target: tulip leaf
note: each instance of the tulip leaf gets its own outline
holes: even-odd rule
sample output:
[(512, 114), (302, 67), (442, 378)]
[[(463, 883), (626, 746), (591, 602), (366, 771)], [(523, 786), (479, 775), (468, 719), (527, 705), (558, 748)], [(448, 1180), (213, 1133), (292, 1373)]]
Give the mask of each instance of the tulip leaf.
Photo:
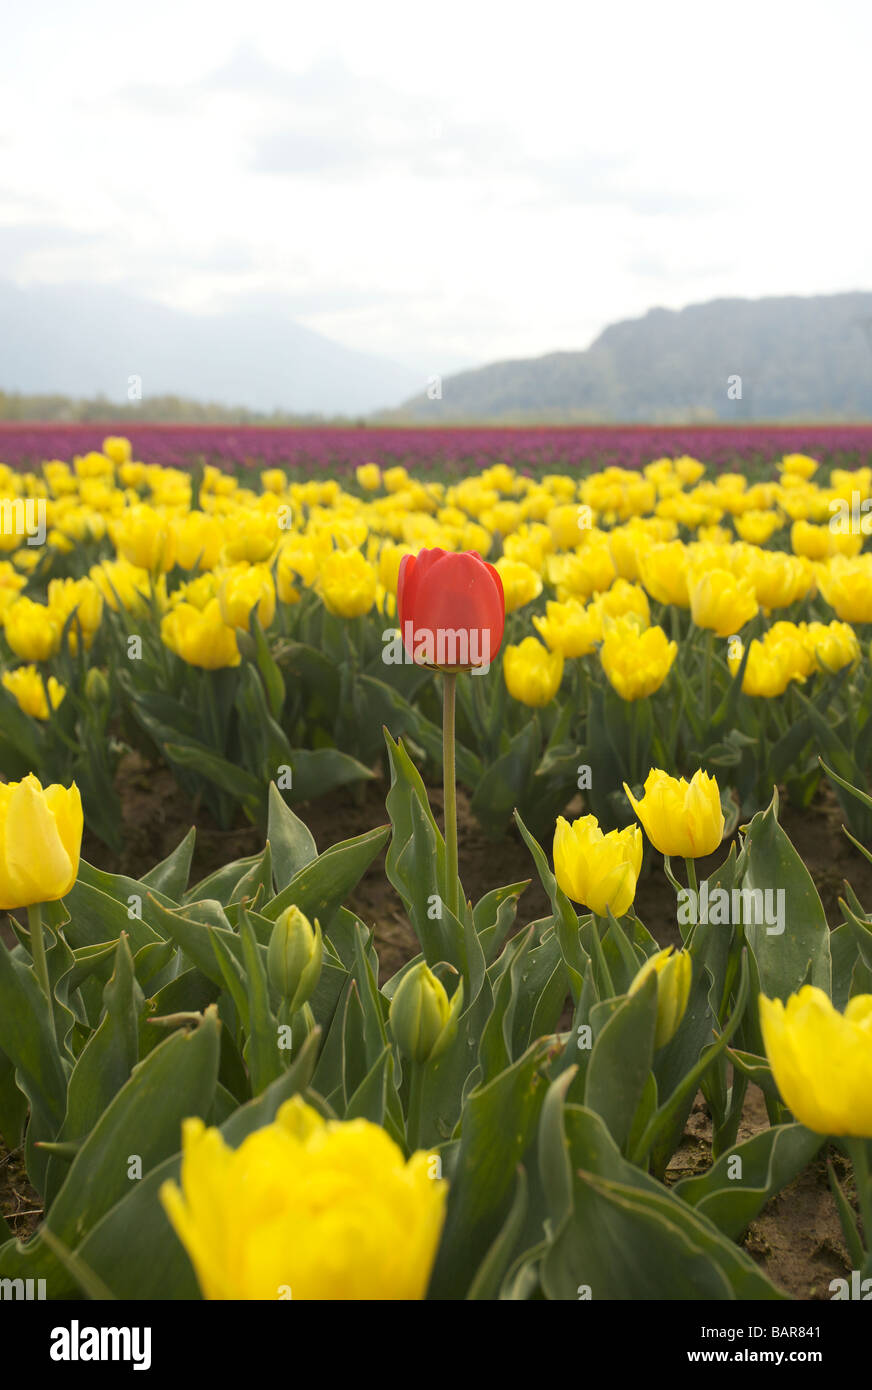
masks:
[(257, 1096), (277, 1077), (283, 1068), (278, 1045), (277, 1021), (270, 1007), (267, 971), (262, 948), (258, 944), (243, 902), (240, 912), (239, 932), (241, 938), (247, 1000), (248, 1034), (244, 1054), (250, 1072), (252, 1093)]
[(170, 763), (197, 773), (244, 805), (258, 806), (264, 794), (264, 788), (259, 778), (228, 760), (196, 740), (192, 739), (182, 743), (175, 741), (166, 742), (162, 747), (163, 754)]
[(528, 1205), (528, 1184), (524, 1167), (519, 1164), (513, 1200), (504, 1224), (496, 1236), (477, 1270), (467, 1293), (467, 1299), (473, 1301), (492, 1300), (498, 1297), (500, 1286), (507, 1270), (523, 1227)]
[(470, 809), (487, 833), (497, 835), (503, 833), (511, 819), (513, 810), (521, 801), (534, 775), (541, 748), (541, 736), (537, 722), (530, 719), (512, 740), (507, 750), (490, 765), (479, 780), (470, 803)]
[(298, 818), (286, 803), (275, 783), (271, 781), (268, 796), (268, 819), (267, 836), (272, 852), (273, 872), (277, 892), (287, 887), (297, 873), (317, 859), (317, 851), (314, 839), (303, 821)]
[[(759, 972), (761, 990), (769, 997), (785, 1000), (807, 982), (820, 987), (831, 994), (831, 961), (828, 925), (821, 901), (809, 872), (777, 820), (778, 800), (777, 790), (768, 809), (755, 815), (748, 829), (745, 842), (745, 864), (740, 888), (754, 895), (753, 905), (743, 899), (743, 916), (756, 919), (744, 923), (745, 936), (754, 953)], [(770, 920), (778, 914), (765, 910), (778, 904), (777, 893), (783, 893), (781, 922)]]
[(472, 1091), (466, 1099), (461, 1137), (454, 1159), (445, 1227), (430, 1286), (430, 1297), (439, 1298), (465, 1296), (477, 1270), (504, 1224), (511, 1207), (517, 1167), (534, 1134), (546, 1088), (541, 1069), (547, 1047), (546, 1040), (538, 1040), (517, 1061), (490, 1082)]
[(654, 1037), (657, 1020), (657, 980), (652, 973), (635, 993), (627, 995), (596, 1036), (587, 1070), (584, 1095), (584, 1105), (602, 1117), (619, 1147), (623, 1148), (627, 1141), (638, 1108), (643, 1096), (653, 1060)]
[(768, 1200), (794, 1179), (811, 1162), (825, 1142), (824, 1137), (813, 1133), (799, 1123), (768, 1128), (724, 1153), (706, 1174), (685, 1178), (674, 1186), (673, 1192), (712, 1220), (725, 1235), (736, 1241)]
[(473, 920), (486, 961), (494, 959), (515, 919), (518, 900), (530, 883), (530, 879), (492, 890), (483, 896), (476, 905), (473, 912)]
[(81, 1143), (90, 1133), (113, 1098), (128, 1079), (138, 1060), (138, 1041), (139, 1023), (144, 1007), (142, 991), (136, 979), (126, 935), (122, 934), (116, 949), (113, 973), (104, 990), (105, 1015), (80, 1054), (69, 1080), (66, 1114), (58, 1138), (59, 1142)]
[(144, 875), (141, 882), (153, 890), (176, 902), (180, 902), (187, 886), (196, 839), (196, 828), (192, 826), (180, 843), (168, 856)]
[(298, 871), (282, 891), (261, 909), (261, 915), (273, 923), (287, 907), (295, 904), (312, 921), (317, 917), (324, 932), (329, 932), (332, 921), (344, 900), (355, 888), (372, 861), (385, 845), (390, 835), (390, 827), (383, 826), (334, 845)]
[(28, 1110), (27, 1098), (16, 1082), (15, 1067), (5, 1053), (0, 1050), (0, 1137), (10, 1152), (18, 1148), (22, 1142)]
[[(67, 1074), (58, 1049), (48, 1003), (31, 968), (18, 959), (0, 941), (0, 1048), (15, 1070), (15, 1081), (30, 1103), (31, 1112), (28, 1127), (29, 1146), (39, 1140), (54, 1140), (61, 1126), (66, 1106)], [(47, 1164), (47, 1157), (28, 1167), (29, 1176), (37, 1187), (42, 1182)]]
[[(730, 1241), (711, 1222), (639, 1168), (624, 1160), (601, 1118), (586, 1108), (565, 1104), (562, 1113), (571, 1182), (569, 1210), (565, 1178), (559, 1189), (559, 1199), (553, 1209), (552, 1239), (540, 1269), (544, 1293), (551, 1299), (576, 1300), (584, 1291), (595, 1300), (784, 1298), (758, 1269), (751, 1257)], [(551, 1125), (559, 1118), (559, 1108), (555, 1107)]]
[(294, 803), (309, 801), (330, 791), (349, 784), (374, 779), (375, 773), (356, 758), (336, 748), (321, 748), (313, 750), (294, 748), (289, 750), (288, 759), (292, 774), (292, 784), (287, 793), (289, 800)]

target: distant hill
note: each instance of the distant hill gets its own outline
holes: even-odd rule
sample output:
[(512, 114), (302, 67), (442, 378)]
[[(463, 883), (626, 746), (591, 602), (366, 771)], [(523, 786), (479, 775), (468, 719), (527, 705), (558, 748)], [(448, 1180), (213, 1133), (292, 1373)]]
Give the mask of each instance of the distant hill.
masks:
[(126, 405), (129, 376), (140, 376), (144, 401), (163, 396), (182, 397), (263, 412), (359, 416), (394, 404), (415, 389), (421, 379), (418, 373), (378, 356), (352, 351), (295, 322), (285, 301), (268, 299), (213, 315), (189, 313), (131, 295), (112, 287), (88, 285), (41, 285), (22, 288), (0, 281), (0, 389), (10, 394), (91, 398), (98, 395)]
[(642, 317), (609, 325), (587, 351), (562, 351), (531, 359), (500, 362), (445, 377), (440, 400), (417, 394), (396, 412), (397, 418), (432, 423), (473, 420), (689, 422), (763, 420), (872, 420), (872, 292), (856, 292), (825, 296), (717, 300), (676, 311), (655, 308)]

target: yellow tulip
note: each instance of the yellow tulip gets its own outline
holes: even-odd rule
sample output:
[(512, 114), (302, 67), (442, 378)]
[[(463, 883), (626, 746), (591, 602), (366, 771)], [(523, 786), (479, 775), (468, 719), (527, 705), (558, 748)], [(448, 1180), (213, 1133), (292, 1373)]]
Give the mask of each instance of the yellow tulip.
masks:
[(238, 666), (241, 660), (234, 628), (224, 624), (218, 600), (214, 598), (201, 610), (187, 603), (178, 604), (161, 621), (161, 637), (164, 644), (190, 665), (209, 670)]
[(657, 1016), (654, 1042), (655, 1050), (663, 1047), (674, 1037), (685, 1013), (689, 997), (692, 975), (692, 964), (689, 952), (682, 950), (673, 955), (671, 946), (656, 953), (645, 962), (634, 977), (627, 994), (634, 994), (653, 972), (657, 977)]
[(872, 554), (867, 553), (853, 560), (841, 555), (833, 557), (827, 566), (820, 568), (818, 574), (818, 586), (824, 598), (840, 619), (852, 623), (872, 623)]
[(652, 845), (664, 855), (697, 858), (713, 853), (722, 842), (725, 823), (717, 780), (701, 770), (695, 771), (689, 783), (683, 778), (677, 779), (658, 769), (651, 769), (646, 780), (642, 799), (637, 802), (625, 782), (624, 790)]
[(13, 695), (21, 709), (27, 714), (42, 721), (48, 720), (50, 712), (58, 708), (66, 695), (66, 687), (59, 683), (54, 676), (49, 676), (45, 684), (36, 665), (27, 665), (2, 673), (2, 685)]
[(219, 563), (225, 539), (223, 527), (219, 519), (198, 510), (189, 512), (174, 523), (176, 551), (176, 562), (183, 570), (211, 570)]
[(335, 616), (350, 618), (361, 616), (369, 612), (375, 603), (378, 579), (376, 571), (359, 550), (354, 549), (345, 551), (337, 550), (328, 555), (322, 566), (318, 577), (317, 586), (323, 602), (328, 611)]
[(132, 447), (130, 441), (124, 437), (111, 436), (103, 440), (102, 453), (114, 463), (119, 465), (127, 463), (132, 459)]
[[(792, 680), (804, 681), (809, 672), (806, 649), (801, 641), (775, 641), (754, 639), (751, 643), (742, 683), (742, 692), (750, 696), (770, 698), (782, 695)], [(736, 676), (744, 654), (744, 645), (740, 644), (728, 654), (728, 665), (732, 675)]]
[(235, 1150), (228, 1147), (217, 1128), (207, 1129), (199, 1118), (184, 1121), (181, 1190), (173, 1181), (162, 1184), (161, 1202), (196, 1271), (205, 1298), (224, 1300), (420, 1300), (426, 1293), (444, 1222), (447, 1183), (431, 1177), (432, 1157), (420, 1150), (407, 1159), (383, 1128), (363, 1119), (328, 1122), (297, 1096), (282, 1105), (273, 1123), (249, 1134)]
[(69, 647), (74, 654), (78, 651), (78, 636), (81, 629), (85, 649), (89, 651), (102, 621), (103, 607), (103, 598), (96, 584), (90, 578), (51, 580), (48, 586), (48, 610), (56, 616), (61, 631), (71, 615), (75, 615), (68, 632)]
[(680, 540), (653, 545), (648, 551), (640, 553), (638, 564), (641, 581), (649, 595), (657, 601), (666, 604), (686, 608), (690, 606), (687, 578), (688, 558), (687, 549)]
[(779, 1092), (797, 1120), (815, 1133), (872, 1138), (872, 995), (857, 995), (848, 1002), (844, 1014), (839, 1013), (823, 990), (807, 984), (784, 1002), (759, 996), (760, 1021), (765, 1049)]
[(176, 542), (174, 530), (168, 517), (143, 503), (130, 508), (117, 520), (111, 523), (110, 534), (119, 556), (136, 566), (151, 573), (171, 570), (175, 562)]
[(160, 575), (155, 586), (148, 571), (123, 559), (92, 566), (89, 574), (107, 605), (113, 612), (124, 611), (137, 616), (146, 612), (153, 601), (161, 611), (166, 605), (166, 588), (165, 577)]
[(595, 817), (588, 815), (569, 823), (562, 816), (557, 820), (553, 845), (554, 870), (558, 885), (570, 899), (587, 907), (598, 916), (605, 916), (609, 908), (616, 918), (627, 913), (635, 897), (636, 885), (642, 862), (643, 845), (641, 833), (636, 825), (603, 834)]
[(21, 782), (0, 784), (0, 910), (11, 910), (57, 900), (69, 892), (77, 878), (83, 826), (81, 798), (75, 782), (69, 789), (56, 783), (44, 788), (34, 775), (28, 775)]
[(777, 466), (784, 475), (792, 475), (801, 479), (810, 479), (817, 470), (819, 465), (813, 458), (799, 454), (790, 454), (784, 456)]
[(834, 621), (827, 625), (816, 622), (809, 623), (804, 629), (803, 640), (808, 651), (813, 655), (816, 666), (832, 672), (840, 671), (844, 666), (856, 664), (861, 658), (860, 644), (856, 634), (848, 623)]
[(677, 654), (677, 644), (667, 638), (662, 628), (656, 626), (641, 630), (631, 615), (611, 622), (604, 629), (604, 636), (600, 651), (600, 661), (607, 679), (623, 700), (632, 701), (647, 697), (657, 691), (665, 681)]
[(506, 613), (511, 613), (531, 602), (541, 594), (543, 586), (540, 574), (523, 562), (502, 557), (496, 563), (495, 567), (499, 573), (503, 588)]
[(562, 603), (549, 600), (546, 605), (546, 616), (533, 616), (532, 623), (550, 651), (558, 653), (565, 658), (574, 658), (586, 655), (593, 651), (602, 634), (601, 620), (596, 612), (573, 600)]
[(734, 577), (730, 571), (723, 569), (693, 571), (689, 577), (688, 583), (692, 620), (698, 627), (713, 630), (717, 636), (726, 637), (735, 633), (758, 612), (758, 604), (752, 586), (747, 579)]
[(268, 492), (275, 494), (281, 494), (286, 490), (288, 481), (286, 473), (282, 469), (275, 468), (264, 471), (261, 476), (262, 487)]
[(513, 698), (529, 707), (544, 707), (555, 697), (562, 681), (564, 662), (562, 654), (558, 651), (549, 652), (535, 637), (528, 636), (520, 644), (506, 646), (503, 657), (503, 671), (506, 687)]
[(21, 659), (27, 661), (44, 661), (55, 654), (59, 649), (62, 626), (56, 613), (26, 597), (20, 597), (8, 606), (2, 614), (6, 639), (13, 652)]
[(381, 485), (381, 469), (377, 463), (367, 463), (356, 467), (356, 477), (358, 484), (364, 491), (371, 492), (377, 491)]
[(256, 609), (257, 618), (261, 628), (266, 629), (271, 623), (275, 614), (276, 594), (274, 582), (269, 569), (262, 565), (245, 566), (241, 565), (226, 572), (220, 579), (218, 597), (222, 620), (229, 627), (239, 627), (247, 632), (250, 628), (252, 610)]

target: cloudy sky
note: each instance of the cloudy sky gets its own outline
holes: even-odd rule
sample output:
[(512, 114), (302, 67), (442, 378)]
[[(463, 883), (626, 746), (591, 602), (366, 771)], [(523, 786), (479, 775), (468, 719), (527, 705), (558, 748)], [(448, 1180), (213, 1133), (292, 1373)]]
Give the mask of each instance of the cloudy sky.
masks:
[(869, 221), (869, 54), (872, 47), (872, 8), (865, 1), (735, 0), (728, 5), (537, 0), (533, 5), (447, 0), (428, 6), (382, 0), (316, 4), (167, 0), (124, 6), (114, 0), (38, 1), (4, 8), (0, 76), (0, 277), (19, 283), (98, 281), (174, 305), (216, 312), (233, 300), (280, 296), (296, 320), (350, 347), (378, 352), (423, 372), (589, 344), (605, 324), (659, 305), (674, 307), (711, 298), (872, 288)]

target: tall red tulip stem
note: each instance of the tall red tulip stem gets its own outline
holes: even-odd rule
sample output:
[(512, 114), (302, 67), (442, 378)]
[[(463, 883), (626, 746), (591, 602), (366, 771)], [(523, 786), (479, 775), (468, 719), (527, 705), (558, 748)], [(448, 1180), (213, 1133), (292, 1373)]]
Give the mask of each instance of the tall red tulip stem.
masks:
[(443, 790), (447, 877), (449, 898), (448, 907), (456, 917), (459, 913), (458, 890), (458, 862), (455, 751), (455, 702), (457, 675), (453, 672), (443, 672)]

